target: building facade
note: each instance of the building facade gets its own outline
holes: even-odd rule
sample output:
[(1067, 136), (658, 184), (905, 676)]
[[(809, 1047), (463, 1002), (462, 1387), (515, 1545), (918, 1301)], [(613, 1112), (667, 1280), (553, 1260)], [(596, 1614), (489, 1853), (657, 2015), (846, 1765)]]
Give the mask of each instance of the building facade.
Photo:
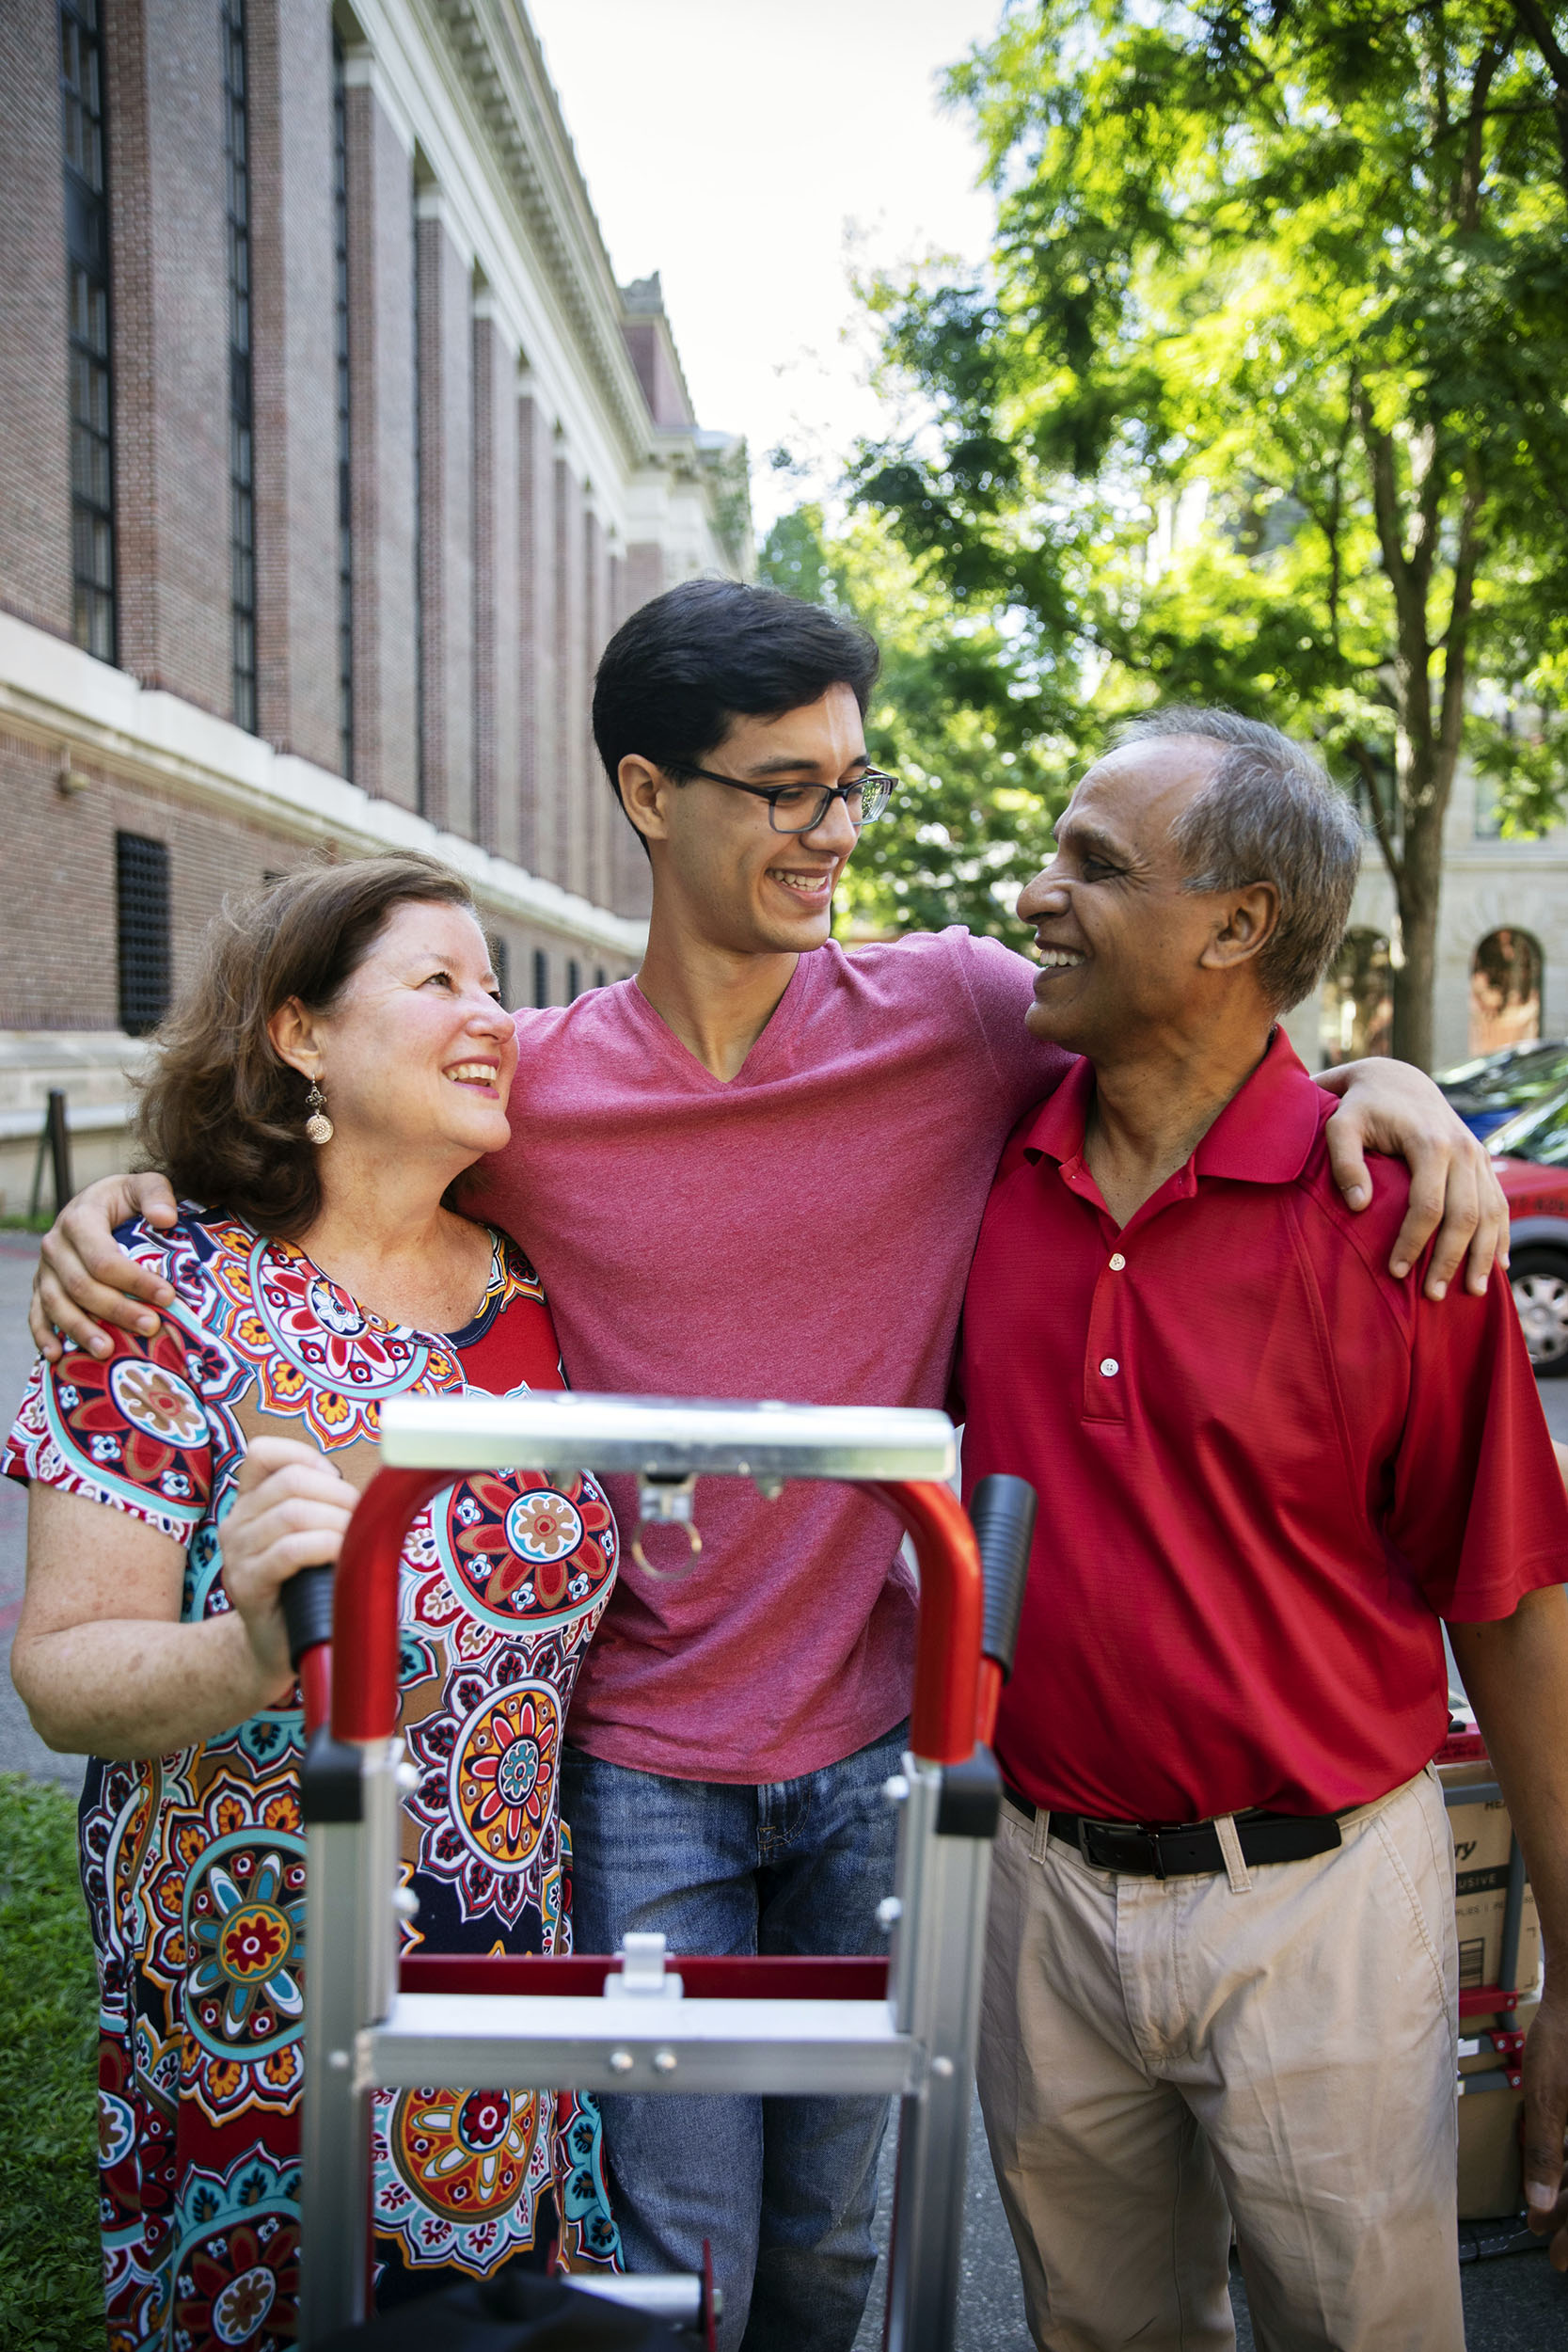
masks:
[(517, 0), (8, 0), (0, 14), (0, 783), (8, 850), (0, 876), (0, 1214), (24, 1208), (45, 1093), (67, 1090), (79, 1180), (123, 1157), (126, 1073), (223, 897), (309, 858), (413, 846), (446, 859), (472, 882), (511, 1002), (553, 1004), (633, 969), (643, 940), (647, 866), (595, 763), (588, 713), (597, 653), (627, 612), (681, 577), (750, 568), (744, 445), (697, 425), (656, 278), (617, 287), (538, 46)]
[[(1531, 841), (1502, 837), (1486, 781), (1462, 763), (1446, 817), (1434, 1007), (1434, 1066), (1439, 1072), (1500, 1047), (1539, 1039), (1568, 1039), (1568, 827), (1560, 827)], [(1375, 842), (1369, 838), (1344, 953), (1318, 1000), (1297, 1008), (1286, 1023), (1293, 1042), (1310, 1069), (1388, 1047), (1392, 1010), (1391, 943), (1395, 932), (1393, 891)]]

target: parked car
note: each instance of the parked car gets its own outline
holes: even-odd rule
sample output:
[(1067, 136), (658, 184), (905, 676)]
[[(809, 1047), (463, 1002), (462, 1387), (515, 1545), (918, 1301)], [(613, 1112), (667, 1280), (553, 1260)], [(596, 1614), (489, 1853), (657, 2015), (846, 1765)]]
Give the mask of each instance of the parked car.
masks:
[(1511, 1210), (1511, 1281), (1530, 1357), (1539, 1375), (1568, 1374), (1568, 1084), (1495, 1129), (1486, 1140)]
[(1470, 1130), (1483, 1140), (1510, 1118), (1568, 1085), (1568, 1041), (1555, 1041), (1511, 1046), (1438, 1073), (1435, 1081)]

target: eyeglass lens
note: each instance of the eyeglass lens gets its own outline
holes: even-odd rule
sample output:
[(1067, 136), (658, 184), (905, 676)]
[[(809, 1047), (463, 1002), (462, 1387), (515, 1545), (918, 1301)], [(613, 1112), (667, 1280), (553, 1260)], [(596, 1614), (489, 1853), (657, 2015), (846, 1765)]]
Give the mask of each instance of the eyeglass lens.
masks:
[(891, 787), (888, 779), (874, 777), (838, 796), (831, 789), (818, 787), (786, 787), (772, 794), (768, 808), (773, 828), (781, 833), (800, 834), (810, 832), (823, 822), (834, 797), (843, 797), (850, 822), (857, 827), (875, 820), (886, 806)]

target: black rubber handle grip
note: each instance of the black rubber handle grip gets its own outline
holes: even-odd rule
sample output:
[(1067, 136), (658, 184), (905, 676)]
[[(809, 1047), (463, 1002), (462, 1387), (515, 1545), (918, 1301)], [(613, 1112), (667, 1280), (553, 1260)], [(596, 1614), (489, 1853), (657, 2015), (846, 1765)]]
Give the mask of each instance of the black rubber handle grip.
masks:
[(289, 1641), (291, 1663), (296, 1670), (304, 1652), (332, 1640), (334, 1569), (330, 1564), (303, 1567), (282, 1587), (281, 1602)]
[(1036, 1492), (1028, 1482), (1012, 1474), (993, 1473), (977, 1482), (970, 1506), (970, 1517), (976, 1534), (984, 1579), (983, 1653), (1000, 1665), (1005, 1677), (1010, 1675), (1022, 1604), (1037, 1507)]

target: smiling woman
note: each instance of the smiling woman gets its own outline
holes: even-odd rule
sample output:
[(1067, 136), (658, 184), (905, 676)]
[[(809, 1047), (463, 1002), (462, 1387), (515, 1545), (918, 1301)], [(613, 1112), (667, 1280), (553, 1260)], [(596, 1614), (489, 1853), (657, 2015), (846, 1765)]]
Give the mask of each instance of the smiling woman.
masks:
[[(50, 1745), (93, 1752), (82, 1813), (82, 1861), (101, 1973), (100, 2139), (108, 2321), (117, 2344), (230, 2342), (262, 2352), (293, 2343), (301, 2066), (309, 1971), (298, 1772), (303, 1731), (280, 1597), (299, 1569), (334, 1560), (358, 1491), (372, 1471), (382, 1397), (563, 1385), (550, 1316), (532, 1269), (506, 1236), (469, 1222), (450, 1202), (463, 1170), (506, 1142), (516, 1044), (464, 884), (426, 860), (402, 858), (305, 870), (222, 916), (196, 977), (157, 1040), (140, 1117), (144, 1145), (182, 1196), (177, 1219), (122, 1227), (120, 1240), (163, 1283), (164, 1322), (38, 1364), (4, 1466), (30, 1485), (27, 1594), (11, 1660), (15, 1684)], [(458, 1482), (415, 1523), (402, 1568), (402, 1724), (417, 1774), (404, 1814), (400, 1875), (417, 1898), (420, 1943), (436, 1950), (569, 1951), (570, 1844), (557, 1805), (561, 1734), (574, 1681), (616, 1576), (617, 1532), (598, 1486), (515, 1472)], [(586, 2100), (420, 2090), (377, 2101), (374, 2221), (382, 2304), (516, 2257), (613, 2266), (619, 2246), (604, 2196), (596, 2113)]]
[[(329, 1025), (348, 992), (430, 989), (436, 996), (452, 991), (449, 951), (454, 945), (485, 997), (495, 986), (466, 884), (434, 861), (411, 856), (307, 869), (282, 878), (250, 900), (228, 904), (208, 937), (204, 967), (159, 1031), (155, 1059), (143, 1090), (136, 1130), (149, 1163), (166, 1171), (181, 1197), (219, 1201), (280, 1238), (293, 1238), (311, 1225), (323, 1210), (327, 1163), (308, 1133), (309, 1090), (319, 1089), (325, 1064), (315, 1030)], [(362, 1030), (341, 1081), (355, 1083), (372, 1039)], [(477, 1144), (470, 1157), (506, 1138), (504, 1116)], [(496, 1034), (512, 1038), (511, 1022), (496, 1022)], [(418, 972), (421, 949), (431, 969)]]

